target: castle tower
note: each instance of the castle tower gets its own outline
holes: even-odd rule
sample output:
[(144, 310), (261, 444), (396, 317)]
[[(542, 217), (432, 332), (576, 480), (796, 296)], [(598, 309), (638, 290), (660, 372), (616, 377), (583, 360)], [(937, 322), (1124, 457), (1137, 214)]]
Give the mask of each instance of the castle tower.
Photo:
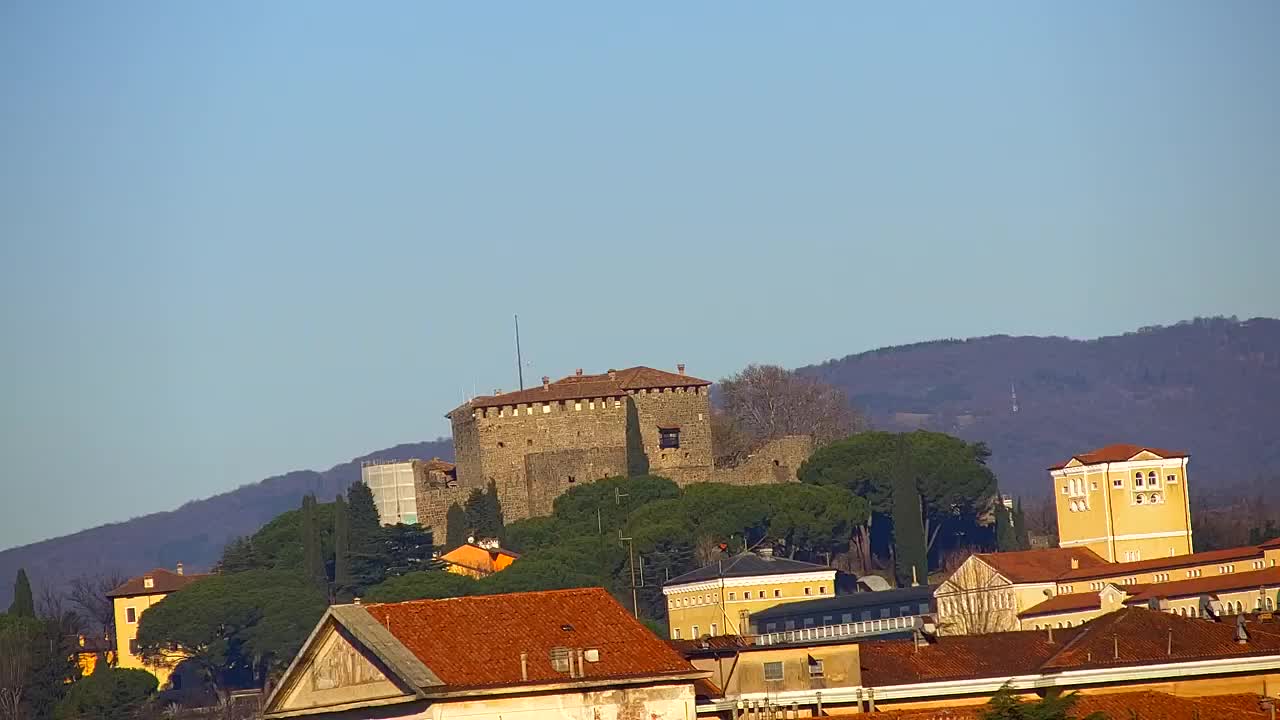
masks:
[(1116, 444), (1074, 456), (1066, 462), (1049, 469), (1053, 481), (1061, 548), (1085, 546), (1111, 562), (1127, 562), (1188, 554), (1193, 552), (1187, 468), (1189, 453), (1125, 444)]

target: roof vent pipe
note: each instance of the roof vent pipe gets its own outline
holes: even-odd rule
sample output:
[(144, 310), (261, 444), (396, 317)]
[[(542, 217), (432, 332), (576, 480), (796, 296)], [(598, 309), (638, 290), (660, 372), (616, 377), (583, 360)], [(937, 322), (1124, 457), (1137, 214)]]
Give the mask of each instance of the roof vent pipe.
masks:
[(548, 390), (549, 388), (550, 380), (549, 376), (543, 376), (542, 379), (543, 389)]
[(527, 664), (528, 656), (527, 652), (522, 651), (520, 654), (521, 676), (523, 681), (528, 681), (528, 669)]
[(677, 366), (678, 374), (685, 375), (685, 363), (678, 363)]

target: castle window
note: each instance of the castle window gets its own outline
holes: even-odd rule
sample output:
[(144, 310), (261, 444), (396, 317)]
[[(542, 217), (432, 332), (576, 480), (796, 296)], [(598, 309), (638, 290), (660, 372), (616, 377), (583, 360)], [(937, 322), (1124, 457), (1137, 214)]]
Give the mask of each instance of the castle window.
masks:
[(671, 448), (680, 448), (680, 428), (659, 428), (659, 447), (664, 449)]
[(718, 627), (716, 623), (711, 623), (710, 628), (710, 634), (714, 636), (718, 634)]
[(533, 441), (530, 437), (530, 439), (527, 439), (527, 446), (531, 446), (533, 445)]
[(615, 400), (614, 403), (614, 408), (620, 408), (621, 404), (620, 400)]
[(1092, 481), (1091, 484), (1091, 490), (1095, 490), (1094, 491), (1098, 490), (1098, 484), (1096, 481)]
[(497, 447), (500, 448), (504, 448), (506, 444), (502, 441), (498, 441), (497, 443)]
[(810, 679), (818, 679), (824, 677), (824, 672), (823, 661), (820, 659), (815, 659), (811, 658), (808, 664)]
[(572, 484), (576, 482), (576, 478), (572, 475), (567, 476), (567, 483)]
[(691, 629), (691, 637), (695, 639), (699, 637), (699, 626), (693, 625)]
[(773, 590), (773, 595), (776, 599), (776, 597), (781, 597), (781, 592), (778, 588)]

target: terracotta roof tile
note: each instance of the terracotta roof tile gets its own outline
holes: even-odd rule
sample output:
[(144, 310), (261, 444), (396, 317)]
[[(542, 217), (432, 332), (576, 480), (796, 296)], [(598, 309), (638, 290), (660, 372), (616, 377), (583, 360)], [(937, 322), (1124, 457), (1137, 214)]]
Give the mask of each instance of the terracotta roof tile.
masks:
[(1124, 576), (1131, 574), (1166, 570), (1222, 562), (1256, 559), (1263, 558), (1263, 551), (1254, 545), (1242, 547), (1124, 563), (1106, 563), (1102, 565), (1083, 566), (1077, 570), (1072, 570), (1062, 574), (1058, 579), (1062, 581)]
[(1189, 453), (1179, 450), (1169, 450), (1131, 444), (1113, 444), (1084, 453), (1076, 455), (1064, 462), (1050, 467), (1050, 471), (1064, 468), (1072, 460), (1079, 460), (1082, 464), (1087, 465), (1109, 462), (1125, 462), (1142, 452), (1147, 451), (1163, 458), (1178, 458), (1189, 457)]
[[(488, 687), (566, 681), (569, 676), (552, 668), (551, 653), (555, 648), (599, 649), (599, 662), (585, 662), (585, 680), (687, 675), (697, 672), (681, 655), (647, 629), (601, 588), (576, 589), (365, 605), (364, 609), (449, 687)], [(527, 681), (521, 679), (521, 653), (527, 653)]]
[[(1269, 716), (1258, 707), (1261, 696), (1248, 694), (1190, 697), (1181, 697), (1153, 691), (1136, 691), (1099, 694), (1080, 694), (1068, 717), (1073, 719), (1085, 717), (1094, 712), (1102, 712), (1106, 717), (1117, 720), (1136, 716), (1142, 718), (1157, 718), (1161, 720), (1264, 720)], [(986, 708), (985, 704), (968, 706), (922, 710), (886, 711), (877, 716), (885, 720), (979, 720)]]
[(1280, 587), (1280, 567), (1272, 567), (1260, 570), (1237, 573), (1233, 573), (1153, 584), (1146, 586), (1142, 592), (1136, 593), (1126, 602), (1130, 603), (1143, 602), (1157, 598), (1181, 598), (1221, 592), (1245, 590), (1263, 587)]
[(1045, 615), (1101, 609), (1101, 599), (1098, 592), (1087, 592), (1087, 593), (1059, 594), (1049, 598), (1042, 602), (1019, 613), (1018, 616), (1024, 618)]
[(589, 398), (619, 397), (631, 390), (659, 388), (682, 388), (708, 386), (711, 382), (691, 376), (642, 366), (595, 375), (571, 375), (551, 383), (513, 392), (473, 398), (465, 407), (482, 408)]
[(1076, 560), (1081, 568), (1108, 566), (1115, 567), (1088, 548), (1044, 548), (1023, 551), (977, 554), (979, 558), (1011, 581), (1017, 583), (1042, 582), (1052, 582), (1064, 573), (1072, 571), (1072, 561)]
[(871, 687), (987, 677), (1002, 677), (1035, 673), (1041, 664), (1061, 648), (1063, 642), (1082, 630), (1083, 626), (1054, 632), (1055, 642), (1050, 644), (1047, 633), (1039, 631), (1020, 631), (981, 635), (944, 636), (920, 648), (910, 639), (867, 642), (860, 645), (863, 684)]
[[(129, 579), (108, 593), (106, 597), (127, 597), (145, 595), (170, 593), (182, 588), (199, 579), (208, 576), (207, 574), (181, 574), (161, 568), (156, 568), (142, 575)], [(153, 582), (153, 587), (146, 587), (146, 578), (151, 578)]]

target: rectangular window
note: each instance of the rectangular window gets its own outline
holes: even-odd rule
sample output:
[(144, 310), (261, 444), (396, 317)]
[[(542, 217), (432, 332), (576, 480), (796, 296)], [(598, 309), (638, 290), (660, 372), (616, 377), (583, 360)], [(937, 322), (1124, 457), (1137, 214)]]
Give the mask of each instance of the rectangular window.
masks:
[(818, 679), (824, 677), (824, 671), (823, 662), (821, 659), (811, 658), (808, 664), (810, 679)]
[(700, 637), (699, 632), (699, 625), (693, 625), (691, 629), (691, 639), (696, 639)]
[(1062, 494), (1066, 495), (1069, 494), (1069, 486), (1065, 485), (1062, 488)]
[(1123, 480), (1119, 478), (1113, 479), (1113, 488), (1123, 488)]
[(659, 428), (659, 447), (665, 449), (680, 448), (680, 432), (679, 428)]
[(883, 608), (885, 609), (881, 609), (879, 613), (881, 618), (890, 618), (891, 611), (887, 608)]
[(729, 600), (732, 601), (736, 600), (736, 592), (729, 592), (728, 597)]
[(861, 621), (868, 621), (872, 619), (872, 615), (870, 611), (865, 610), (861, 612)]
[(811, 588), (809, 587), (805, 587), (804, 590), (804, 594), (807, 595), (811, 595)]
[(681, 633), (679, 628), (673, 628), (673, 639), (677, 640), (681, 640)]
[(139, 648), (138, 641), (135, 637), (135, 639), (130, 639), (128, 645), (130, 654), (136, 656), (139, 654)]
[(795, 630), (795, 620), (789, 619), (784, 621), (784, 626), (786, 630)]
[(826, 594), (826, 587), (824, 586), (819, 586), (819, 594)]
[(1167, 476), (1167, 484), (1176, 484), (1178, 480), (1176, 475), (1171, 474)]
[(930, 613), (930, 607), (928, 603), (920, 603), (918, 607), (918, 612), (923, 615)]
[(136, 609), (133, 607), (128, 607), (126, 610), (126, 623), (136, 623)]
[(718, 634), (718, 626), (715, 622), (710, 625), (710, 633), (713, 637)]
[(842, 623), (853, 623), (853, 617), (852, 613), (844, 613), (842, 616)]
[(765, 662), (763, 665), (764, 681), (781, 681), (783, 678), (783, 662)]
[(778, 589), (774, 589), (773, 594), (775, 598), (781, 597), (781, 591)]

